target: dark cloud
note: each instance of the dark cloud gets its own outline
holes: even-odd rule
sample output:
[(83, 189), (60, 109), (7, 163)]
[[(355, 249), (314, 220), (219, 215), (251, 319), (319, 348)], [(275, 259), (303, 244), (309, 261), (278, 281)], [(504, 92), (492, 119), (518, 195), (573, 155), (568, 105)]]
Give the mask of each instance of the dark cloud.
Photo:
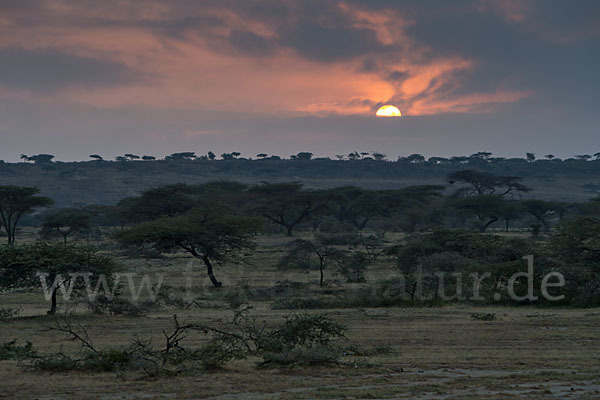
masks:
[(230, 34), (228, 39), (233, 48), (243, 53), (258, 56), (263, 56), (273, 52), (275, 48), (275, 44), (272, 40), (248, 31), (237, 30), (233, 30)]
[(402, 81), (408, 77), (408, 76), (407, 72), (403, 71), (399, 71), (397, 70), (392, 72), (388, 75), (387, 80), (397, 83)]
[(309, 22), (304, 22), (295, 26), (281, 35), (280, 43), (297, 51), (300, 55), (314, 61), (336, 61), (347, 60), (384, 49), (378, 42), (376, 33), (369, 29), (360, 29), (347, 26), (324, 26)]
[(566, 39), (578, 36), (584, 27), (594, 20), (600, 25), (600, 2), (583, 1), (579, 2), (549, 1), (524, 3), (530, 7), (521, 22), (512, 21), (494, 9), (480, 10), (471, 3), (458, 2), (453, 9), (447, 5), (438, 7), (422, 6), (414, 13), (415, 23), (408, 28), (408, 33), (419, 45), (430, 48), (429, 57), (458, 56), (476, 61), (475, 69), (456, 74), (462, 84), (452, 93), (459, 94), (491, 91), (499, 86), (533, 90), (541, 101), (550, 103), (557, 102), (576, 107), (588, 107), (600, 100), (599, 84), (600, 54), (599, 36), (585, 36), (574, 42)]
[(73, 85), (95, 86), (100, 85), (111, 85), (129, 82), (137, 78), (134, 73), (122, 65), (106, 61), (70, 55), (56, 50), (31, 51), (15, 48), (0, 49), (0, 85), (12, 89), (24, 89), (42, 92), (50, 92)]

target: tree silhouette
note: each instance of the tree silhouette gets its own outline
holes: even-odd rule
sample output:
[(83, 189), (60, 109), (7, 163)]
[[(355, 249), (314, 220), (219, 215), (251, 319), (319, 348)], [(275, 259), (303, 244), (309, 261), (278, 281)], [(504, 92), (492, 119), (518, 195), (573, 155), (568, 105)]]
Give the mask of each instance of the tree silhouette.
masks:
[(226, 261), (237, 261), (241, 251), (253, 248), (252, 234), (256, 231), (259, 224), (257, 220), (252, 218), (227, 215), (222, 208), (215, 207), (206, 207), (193, 210), (179, 217), (166, 217), (150, 222), (142, 223), (119, 233), (115, 236), (121, 244), (138, 246), (149, 245), (162, 252), (171, 252), (183, 249), (205, 264), (209, 278), (215, 287), (221, 287), (222, 283), (218, 281), (214, 275), (213, 263), (220, 263)]
[(309, 240), (297, 239), (287, 244), (288, 250), (284, 257), (278, 263), (279, 268), (290, 268), (288, 267), (302, 268), (308, 270), (314, 267), (318, 267), (320, 274), (319, 286), (323, 286), (324, 280), (324, 268), (332, 262), (340, 263), (346, 256), (343, 251), (336, 248), (333, 241), (326, 236), (318, 235), (315, 240)]
[(296, 159), (301, 160), (309, 160), (312, 158), (313, 154), (314, 153), (308, 152), (300, 152), (296, 154)]
[(378, 152), (373, 152), (372, 154), (373, 158), (377, 161), (381, 161), (385, 160), (386, 156), (385, 154)]
[(51, 163), (55, 156), (50, 154), (39, 154), (33, 156), (27, 157), (27, 161), (32, 161), (37, 164), (47, 164)]
[(521, 178), (514, 176), (504, 176), (494, 175), (489, 173), (472, 170), (461, 170), (448, 175), (448, 182), (452, 185), (458, 182), (467, 184), (468, 185), (458, 189), (454, 196), (457, 197), (463, 197), (475, 195), (495, 195), (504, 196), (510, 193), (515, 192), (525, 193), (530, 191), (530, 188), (520, 183)]
[(72, 209), (68, 208), (59, 210), (48, 215), (44, 220), (42, 226), (42, 236), (57, 234), (63, 237), (64, 244), (67, 244), (67, 238), (76, 233), (89, 233), (92, 227), (92, 217), (90, 213), (77, 209)]
[(196, 158), (196, 156), (195, 152), (177, 152), (179, 153), (174, 153), (165, 157), (165, 160), (176, 161), (188, 160), (192, 160)]
[(15, 241), (16, 228), (20, 218), (24, 215), (32, 212), (39, 208), (48, 207), (54, 202), (49, 198), (36, 195), (41, 191), (35, 187), (0, 186), (0, 217), (2, 225), (8, 236), (8, 244), (13, 245)]
[(252, 212), (260, 214), (272, 222), (285, 227), (288, 236), (292, 236), (294, 228), (313, 214), (325, 208), (330, 198), (329, 194), (317, 191), (308, 191), (302, 190), (302, 184), (298, 182), (290, 182), (286, 183), (264, 183), (251, 189), (250, 192), (256, 198), (248, 205)]

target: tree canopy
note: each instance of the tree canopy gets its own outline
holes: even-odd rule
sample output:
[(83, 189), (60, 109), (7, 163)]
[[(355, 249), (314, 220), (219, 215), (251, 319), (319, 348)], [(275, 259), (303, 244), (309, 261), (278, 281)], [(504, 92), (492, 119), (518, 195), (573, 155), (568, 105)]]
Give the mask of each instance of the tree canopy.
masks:
[(16, 226), (23, 215), (30, 213), (39, 208), (48, 207), (54, 202), (49, 198), (36, 195), (41, 191), (35, 187), (4, 186), (0, 186), (0, 220), (7, 234), (8, 240), (8, 244), (15, 244)]
[(253, 248), (253, 234), (260, 223), (254, 218), (229, 215), (220, 207), (212, 206), (209, 207), (197, 208), (177, 217), (165, 217), (152, 221), (139, 224), (116, 234), (117, 240), (123, 245), (148, 245), (161, 252), (171, 252), (179, 250), (184, 250), (205, 264), (209, 278), (215, 287), (223, 285), (215, 278), (213, 270), (213, 262), (220, 263), (227, 261), (236, 261), (241, 251)]

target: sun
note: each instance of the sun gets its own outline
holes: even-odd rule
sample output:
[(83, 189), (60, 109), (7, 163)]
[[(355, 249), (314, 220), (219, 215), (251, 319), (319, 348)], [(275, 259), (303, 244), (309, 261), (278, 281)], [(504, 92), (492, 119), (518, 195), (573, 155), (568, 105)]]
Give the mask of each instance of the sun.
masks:
[(378, 117), (399, 117), (402, 115), (401, 114), (400, 110), (396, 107), (392, 105), (384, 105), (379, 108), (376, 113), (377, 118)]

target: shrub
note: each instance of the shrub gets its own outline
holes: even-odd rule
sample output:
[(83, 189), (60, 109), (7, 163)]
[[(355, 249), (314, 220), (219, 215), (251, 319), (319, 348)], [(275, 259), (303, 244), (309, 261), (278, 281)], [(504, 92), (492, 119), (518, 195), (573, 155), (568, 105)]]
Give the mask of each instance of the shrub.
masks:
[[(174, 328), (170, 333), (162, 331), (166, 340), (164, 349), (154, 350), (148, 341), (135, 340), (128, 348), (122, 349), (112, 348), (98, 349), (92, 343), (84, 327), (72, 327), (68, 320), (63, 323), (57, 320), (57, 326), (51, 329), (68, 334), (69, 339), (79, 341), (84, 349), (78, 359), (63, 353), (52, 354), (34, 359), (33, 366), (37, 370), (56, 372), (76, 370), (94, 372), (142, 371), (148, 376), (171, 375), (188, 369), (215, 370), (232, 360), (245, 358), (249, 355), (255, 355), (263, 358), (259, 365), (281, 365), (336, 363), (343, 352), (333, 341), (344, 337), (345, 326), (323, 315), (312, 315), (307, 313), (291, 314), (285, 317), (285, 322), (274, 329), (267, 329), (264, 323), (257, 323), (256, 318), (248, 315), (248, 307), (236, 312), (226, 328), (217, 328), (196, 324), (180, 324), (174, 315)], [(210, 340), (202, 346), (195, 348), (186, 348), (183, 342), (192, 333), (210, 334)], [(14, 342), (10, 342), (4, 346), (12, 359), (16, 350), (23, 352), (23, 358), (31, 358), (37, 356), (29, 343), (23, 349), (16, 347)]]
[(21, 308), (12, 308), (0, 307), (0, 322), (6, 322), (10, 319), (19, 315), (21, 311)]
[(34, 360), (32, 365), (34, 369), (49, 372), (63, 372), (75, 370), (77, 366), (77, 362), (72, 358), (62, 353), (53, 354), (41, 357), (38, 359)]
[(313, 347), (288, 347), (279, 352), (268, 352), (263, 355), (263, 361), (258, 365), (262, 367), (269, 365), (289, 366), (310, 365), (333, 363), (337, 364), (343, 352), (339, 349), (331, 346), (317, 346)]
[(494, 313), (473, 313), (469, 316), (471, 316), (471, 318), (484, 321), (488, 321), (495, 320), (496, 318), (496, 314)]
[(339, 270), (341, 274), (345, 277), (348, 283), (356, 283), (365, 282), (365, 275), (366, 267), (369, 263), (369, 259), (366, 253), (360, 252), (355, 252), (349, 257), (347, 257), (339, 263)]
[(37, 351), (33, 347), (32, 342), (26, 342), (26, 344), (22, 346), (18, 346), (16, 338), (13, 340), (5, 343), (0, 346), (0, 360), (23, 360), (37, 356)]
[(154, 309), (156, 309), (158, 305), (155, 301), (148, 300), (140, 303), (135, 303), (125, 298), (114, 296), (116, 297), (102, 295), (98, 295), (94, 299), (87, 302), (87, 308), (94, 313), (104, 315), (106, 314), (111, 315), (121, 315), (133, 317), (139, 317)]

